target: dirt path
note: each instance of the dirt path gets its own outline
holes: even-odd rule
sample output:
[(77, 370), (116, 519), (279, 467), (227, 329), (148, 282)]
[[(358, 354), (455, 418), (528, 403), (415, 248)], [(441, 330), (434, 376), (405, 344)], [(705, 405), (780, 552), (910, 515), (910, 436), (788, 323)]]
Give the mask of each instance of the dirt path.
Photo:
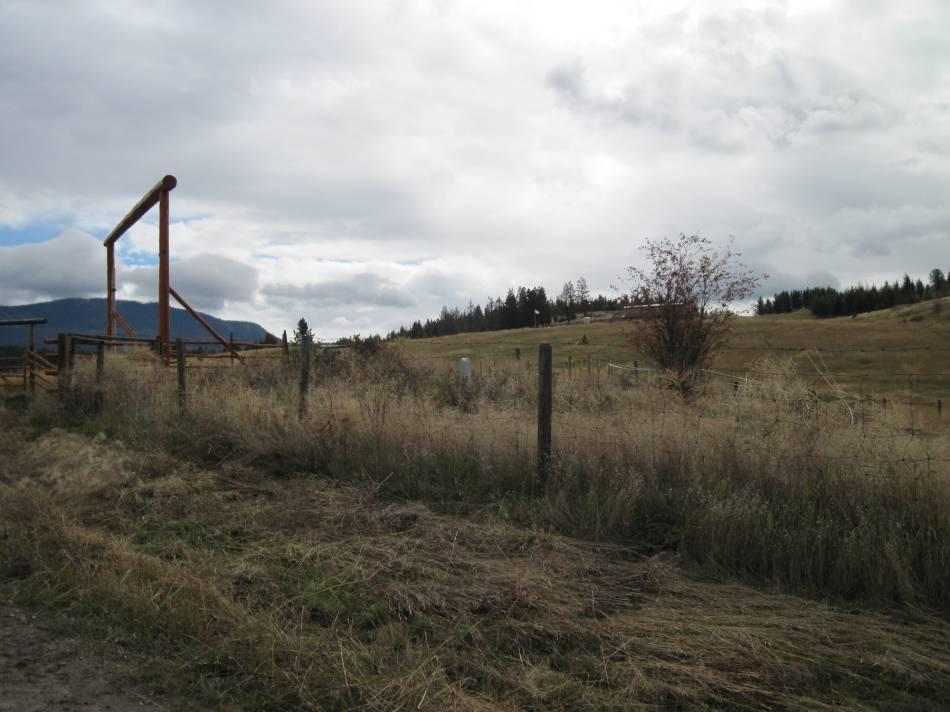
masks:
[(73, 641), (59, 638), (43, 628), (39, 620), (24, 610), (0, 605), (0, 712), (30, 712), (42, 710), (68, 711), (143, 710), (157, 712), (166, 708), (147, 698), (124, 679), (113, 662), (85, 652)]

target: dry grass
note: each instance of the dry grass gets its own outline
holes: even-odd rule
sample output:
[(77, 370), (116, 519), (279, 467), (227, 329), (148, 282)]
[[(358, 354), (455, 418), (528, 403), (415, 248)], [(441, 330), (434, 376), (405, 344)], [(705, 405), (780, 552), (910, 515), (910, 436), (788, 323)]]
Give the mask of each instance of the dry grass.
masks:
[(186, 417), (178, 416), (173, 372), (116, 359), (111, 363), (103, 413), (91, 416), (91, 373), (82, 374), (71, 416), (54, 403), (33, 405), (34, 422), (68, 422), (140, 445), (160, 446), (181, 457), (208, 463), (236, 460), (274, 474), (316, 473), (342, 482), (373, 483), (389, 498), (423, 500), (443, 512), (488, 512), (503, 520), (603, 542), (635, 546), (642, 552), (674, 551), (718, 574), (739, 576), (813, 594), (950, 607), (950, 437), (905, 429), (892, 411), (872, 402), (816, 398), (790, 361), (761, 363), (770, 379), (731, 384), (711, 383), (703, 397), (686, 403), (668, 390), (626, 377), (598, 385), (562, 378), (555, 388), (555, 472), (543, 493), (534, 478), (535, 376), (524, 366), (495, 370), (464, 383), (451, 374), (419, 370), (390, 349), (368, 358), (326, 353), (316, 365), (308, 418), (298, 420), (294, 369), (271, 361), (233, 369), (192, 370)]
[[(822, 393), (826, 388), (825, 378), (812, 367), (810, 359), (819, 354), (837, 382), (855, 394), (902, 401), (913, 400), (921, 410), (935, 410), (936, 399), (950, 400), (950, 371), (947, 367), (950, 303), (949, 299), (848, 317), (819, 320), (799, 314), (737, 318), (727, 348), (715, 358), (713, 368), (743, 376), (762, 359), (777, 355), (792, 357), (801, 377)], [(408, 357), (444, 364), (463, 355), (473, 358), (476, 369), (513, 362), (515, 348), (521, 348), (523, 358), (535, 360), (540, 342), (552, 343), (556, 367), (566, 370), (570, 358), (585, 371), (588, 355), (595, 361), (638, 362), (648, 365), (646, 357), (633, 352), (626, 334), (639, 325), (622, 321), (595, 321), (588, 325), (579, 323), (546, 328), (477, 333), (401, 342)], [(939, 312), (934, 311), (936, 302), (945, 305)]]
[(628, 549), (590, 544), (500, 522), (487, 509), (474, 518), (435, 514), (419, 504), (393, 502), (375, 485), (348, 486), (324, 480), (273, 478), (234, 462), (206, 470), (168, 456), (55, 430), (29, 443), (8, 422), (0, 440), (0, 592), (26, 602), (58, 606), (112, 643), (135, 648), (148, 657), (148, 680), (161, 690), (185, 696), (195, 708), (440, 710), (721, 708), (858, 709), (942, 709), (950, 697), (950, 626), (942, 619), (914, 611), (843, 610), (734, 583), (717, 583), (686, 573), (666, 555), (631, 558)]
[(898, 413), (833, 387), (816, 395), (794, 361), (759, 362), (769, 378), (712, 382), (691, 402), (631, 374), (597, 382), (559, 374), (555, 392), (555, 470), (544, 489), (534, 478), (535, 375), (526, 363), (481, 371), (471, 383), (386, 349), (374, 354), (321, 353), (314, 366), (307, 418), (297, 419), (296, 369), (264, 358), (233, 368), (190, 369), (186, 415), (178, 414), (175, 375), (146, 359), (110, 355), (102, 411), (95, 410), (93, 371), (84, 363), (66, 403), (40, 396), (17, 418), (0, 413), (0, 592), (23, 602), (62, 608), (95, 638), (121, 642), (149, 657), (148, 675), (155, 687), (197, 700), (195, 708), (304, 709), (853, 708), (944, 709), (950, 701), (950, 486), (950, 439), (940, 431), (907, 427)]

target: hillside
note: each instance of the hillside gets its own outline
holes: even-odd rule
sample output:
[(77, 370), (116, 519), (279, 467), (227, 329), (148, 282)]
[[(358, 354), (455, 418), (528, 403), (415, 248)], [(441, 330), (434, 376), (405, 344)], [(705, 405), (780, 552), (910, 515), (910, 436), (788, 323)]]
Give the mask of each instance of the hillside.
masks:
[(903, 305), (892, 308), (859, 314), (854, 318), (872, 321), (896, 319), (901, 321), (922, 322), (945, 322), (950, 321), (950, 296), (915, 304)]
[[(37, 327), (37, 340), (63, 332), (98, 334), (105, 334), (105, 299), (61, 299), (48, 302), (14, 306), (0, 306), (0, 321), (33, 317), (44, 317), (48, 319), (48, 325)], [(139, 337), (150, 338), (157, 336), (158, 324), (158, 304), (119, 300), (118, 311)], [(227, 338), (232, 332), (236, 340), (258, 341), (267, 333), (263, 327), (253, 322), (226, 320), (201, 312), (202, 316), (221, 334)], [(173, 308), (171, 324), (173, 338), (207, 338), (208, 334), (195, 320), (182, 309)], [(0, 345), (23, 345), (27, 339), (25, 327), (4, 327), (0, 332)], [(119, 328), (118, 335), (126, 335)]]
[[(856, 394), (926, 402), (950, 397), (950, 382), (946, 360), (950, 353), (950, 325), (946, 316), (950, 308), (934, 307), (943, 300), (864, 314), (854, 319), (847, 317), (820, 320), (796, 314), (737, 318), (730, 341), (714, 362), (714, 369), (743, 377), (755, 377), (755, 369), (767, 369), (762, 360), (791, 358), (800, 372), (817, 390), (827, 390), (832, 382)], [(595, 370), (599, 362), (633, 363), (649, 367), (649, 360), (633, 348), (627, 339), (640, 325), (633, 321), (594, 321), (590, 324), (576, 323), (542, 328), (474, 333), (428, 339), (399, 341), (408, 357), (436, 361), (472, 356), (476, 370), (512, 362), (517, 347), (528, 361), (535, 360), (539, 343), (548, 342), (554, 347), (555, 367), (566, 368), (571, 358), (586, 373), (588, 355)]]

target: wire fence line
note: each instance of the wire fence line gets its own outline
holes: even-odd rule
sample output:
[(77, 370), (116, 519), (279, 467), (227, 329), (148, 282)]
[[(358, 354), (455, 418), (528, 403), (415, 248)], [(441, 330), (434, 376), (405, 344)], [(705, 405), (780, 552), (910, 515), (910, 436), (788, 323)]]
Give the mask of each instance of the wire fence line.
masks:
[[(735, 375), (714, 368), (703, 371), (711, 381), (697, 418), (683, 416), (688, 410), (680, 397), (663, 382), (662, 371), (632, 363), (604, 360), (600, 365), (618, 376), (595, 380), (583, 360), (570, 370), (562, 365), (550, 374), (554, 387), (553, 450), (583, 457), (594, 442), (619, 452), (646, 438), (652, 447), (674, 447), (707, 422), (735, 423), (735, 438), (760, 435), (768, 424), (819, 433), (824, 429), (862, 428), (881, 419), (886, 411), (880, 400), (842, 392), (831, 398), (801, 388), (782, 390), (782, 379), (801, 379), (795, 372), (759, 370), (760, 375), (775, 375), (775, 381)], [(355, 412), (367, 433), (377, 429), (407, 446), (469, 447), (489, 454), (496, 452), (528, 458), (538, 458), (540, 438), (533, 428), (539, 407), (536, 400), (540, 360), (524, 357), (482, 374), (475, 370), (464, 378), (453, 356), (441, 376), (436, 372), (424, 398), (390, 389), (385, 383), (345, 382), (335, 386), (319, 368), (333, 366), (316, 358), (306, 376), (310, 405), (305, 417), (309, 423), (324, 418), (343, 420)], [(254, 358), (237, 363), (231, 368), (207, 369), (182, 365), (177, 388), (191, 391), (188, 402), (207, 388), (210, 403), (220, 395), (220, 386), (241, 383), (253, 390), (258, 369), (273, 368), (286, 388), (284, 395), (263, 397), (260, 402), (292, 419), (296, 417), (293, 385), (297, 368), (292, 355), (284, 360), (262, 358), (249, 369)], [(887, 406), (907, 405), (910, 425), (886, 440), (878, 430), (873, 433), (875, 449), (862, 455), (859, 467), (871, 471), (889, 467), (919, 468), (923, 474), (950, 464), (950, 452), (931, 448), (919, 436), (924, 432), (915, 401), (891, 399)], [(137, 366), (128, 388), (153, 389), (155, 398), (169, 402), (176, 386), (173, 369), (165, 368), (155, 359), (142, 359)], [(855, 454), (837, 454), (825, 443), (820, 452), (780, 450), (788, 460), (842, 463), (855, 460)], [(662, 432), (644, 435), (641, 429), (650, 420), (682, 435), (679, 439)], [(922, 444), (901, 452), (908, 435)], [(431, 361), (401, 354), (405, 362), (427, 364)], [(261, 383), (273, 387), (271, 375), (263, 372)], [(85, 369), (84, 378), (92, 379), (93, 369)], [(502, 387), (492, 390), (493, 381), (502, 381)], [(751, 410), (742, 404), (757, 404)], [(180, 377), (186, 370), (193, 376)]]
[[(410, 339), (403, 344), (417, 344), (423, 347), (437, 338), (443, 348), (465, 348), (493, 346), (514, 349), (536, 349), (541, 341), (487, 340), (466, 338), (468, 334), (456, 334), (424, 339)], [(821, 352), (833, 353), (904, 353), (922, 351), (950, 352), (950, 346), (909, 346), (893, 347), (860, 346), (856, 347), (820, 347)], [(816, 350), (816, 346), (779, 346), (766, 344), (758, 345), (732, 345), (726, 344), (719, 348), (723, 351), (791, 352), (796, 352)], [(596, 346), (594, 343), (553, 343), (558, 347)], [(597, 348), (610, 347), (598, 343)], [(458, 344), (452, 343), (452, 339), (458, 339)]]

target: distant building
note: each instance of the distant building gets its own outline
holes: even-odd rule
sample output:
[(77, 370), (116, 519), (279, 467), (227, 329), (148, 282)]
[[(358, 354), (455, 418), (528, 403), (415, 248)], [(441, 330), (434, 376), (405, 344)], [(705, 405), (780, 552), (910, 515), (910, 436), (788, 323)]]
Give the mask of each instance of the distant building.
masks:
[(622, 310), (621, 318), (626, 319), (646, 319), (651, 317), (661, 308), (669, 306), (676, 307), (680, 307), (685, 306), (681, 303), (673, 304), (660, 304), (630, 305), (624, 306)]

